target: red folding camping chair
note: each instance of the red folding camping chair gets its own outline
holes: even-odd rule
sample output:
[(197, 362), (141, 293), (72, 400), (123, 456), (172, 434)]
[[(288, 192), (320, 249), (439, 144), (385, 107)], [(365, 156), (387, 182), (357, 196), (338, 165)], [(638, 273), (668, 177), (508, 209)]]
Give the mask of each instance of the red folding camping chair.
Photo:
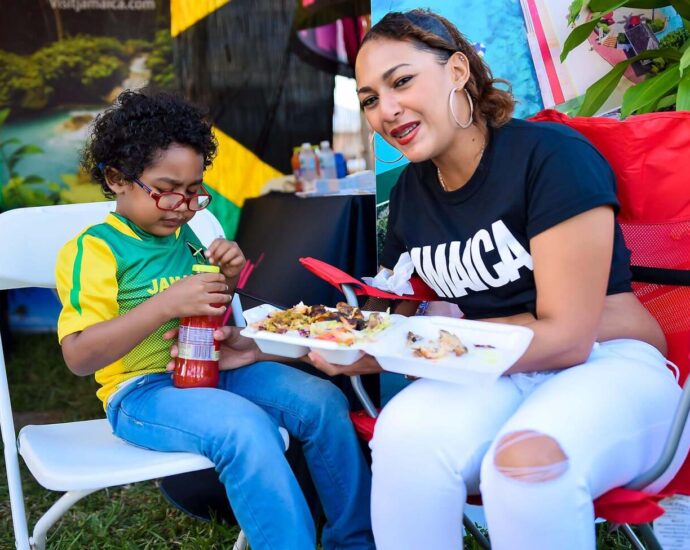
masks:
[[(566, 124), (584, 134), (607, 159), (615, 172), (621, 209), (618, 218), (628, 247), (632, 254), (633, 290), (643, 304), (659, 322), (668, 342), (668, 357), (680, 370), (679, 382), (684, 388), (662, 455), (654, 466), (624, 487), (614, 489), (594, 500), (595, 512), (598, 517), (619, 525), (623, 532), (637, 548), (645, 548), (629, 524), (637, 524), (637, 531), (650, 550), (662, 550), (649, 523), (665, 512), (658, 503), (662, 498), (675, 494), (690, 494), (690, 458), (686, 460), (676, 477), (658, 494), (650, 494), (640, 490), (656, 480), (667, 468), (676, 452), (690, 412), (690, 384), (684, 384), (690, 373), (690, 243), (690, 192), (686, 181), (690, 168), (690, 112), (656, 113), (630, 117), (624, 121), (604, 118), (569, 117), (557, 111), (545, 109), (531, 120)], [(369, 287), (338, 270), (313, 259), (302, 259), (302, 263), (314, 273), (342, 289), (349, 303), (356, 306), (358, 295), (400, 298)], [(359, 377), (354, 376), (351, 382), (365, 409), (351, 414), (358, 433), (367, 441), (373, 434), (377, 411), (363, 389)], [(465, 516), (463, 523), (484, 548), (490, 548), (489, 542)], [(414, 284), (415, 295), (410, 299), (427, 300), (429, 289), (417, 280)]]

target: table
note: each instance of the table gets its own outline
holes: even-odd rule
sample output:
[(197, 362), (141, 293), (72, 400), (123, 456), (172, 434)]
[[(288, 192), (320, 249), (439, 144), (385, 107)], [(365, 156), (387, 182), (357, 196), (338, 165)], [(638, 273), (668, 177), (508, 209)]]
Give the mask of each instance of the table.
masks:
[[(291, 193), (272, 193), (245, 201), (235, 239), (246, 256), (249, 267), (240, 282), (240, 291), (247, 295), (241, 298), (244, 310), (266, 302), (288, 308), (302, 301), (307, 305), (322, 304), (332, 306), (344, 299), (342, 293), (301, 266), (298, 258), (309, 256), (317, 258), (336, 266), (357, 278), (375, 274), (377, 269), (376, 260), (375, 195), (368, 194), (301, 198)], [(333, 382), (345, 393), (353, 409), (361, 408), (347, 377), (333, 377)], [(377, 404), (380, 392), (378, 376), (367, 376), (362, 378), (365, 388)], [(314, 368), (304, 366), (305, 370), (318, 375)]]
[(338, 290), (309, 272), (298, 263), (299, 258), (309, 256), (320, 259), (338, 267), (355, 277), (370, 276), (376, 273), (375, 198), (373, 194), (300, 198), (292, 194), (274, 192), (245, 202), (235, 238), (247, 258), (246, 280), (240, 282), (241, 290), (277, 305), (289, 307), (297, 303), (334, 305), (345, 298)]

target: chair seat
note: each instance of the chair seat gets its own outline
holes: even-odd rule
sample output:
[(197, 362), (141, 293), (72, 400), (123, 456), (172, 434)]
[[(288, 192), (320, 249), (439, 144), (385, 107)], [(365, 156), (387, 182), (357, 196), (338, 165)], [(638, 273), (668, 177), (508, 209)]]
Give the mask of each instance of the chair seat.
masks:
[(63, 491), (102, 488), (130, 483), (213, 467), (213, 463), (204, 456), (191, 453), (174, 453), (152, 451), (131, 445), (113, 435), (110, 425), (106, 419), (44, 425), (30, 425), (23, 428), (18, 437), (19, 451), (31, 473), (42, 486), (50, 490)]
[[(18, 439), (19, 451), (31, 473), (42, 486), (50, 490), (61, 491), (96, 489), (153, 479), (213, 467), (213, 463), (204, 456), (192, 453), (152, 451), (129, 444), (112, 434), (111, 427), (106, 418), (77, 422), (43, 425), (28, 425), (20, 431)], [(287, 449), (288, 443), (287, 431), (280, 428)]]

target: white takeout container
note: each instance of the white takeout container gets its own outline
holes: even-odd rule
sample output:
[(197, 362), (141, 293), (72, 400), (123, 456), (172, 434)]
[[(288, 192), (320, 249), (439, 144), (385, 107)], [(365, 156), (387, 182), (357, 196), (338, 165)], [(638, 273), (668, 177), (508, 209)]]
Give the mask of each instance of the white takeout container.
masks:
[[(360, 358), (365, 353), (362, 351), (364, 343), (356, 343), (350, 346), (341, 345), (335, 342), (305, 337), (294, 331), (281, 334), (258, 330), (248, 326), (241, 331), (240, 335), (254, 339), (261, 351), (265, 353), (290, 358), (299, 358), (312, 351), (319, 353), (325, 360), (333, 364), (342, 365), (350, 365)], [(265, 304), (243, 312), (248, 325), (264, 319), (273, 311), (280, 311), (276, 307)], [(401, 316), (397, 315), (390, 315), (391, 325), (371, 338), (377, 338), (391, 328)], [(365, 318), (372, 312), (361, 311)]]
[[(382, 333), (380, 338), (363, 346), (364, 351), (374, 356), (386, 371), (462, 384), (492, 384), (524, 354), (533, 336), (533, 331), (526, 327), (515, 325), (431, 316), (427, 317), (409, 317)], [(407, 346), (407, 333), (411, 331), (426, 339), (438, 339), (440, 328), (458, 336), (468, 352), (460, 357), (452, 353), (442, 359), (428, 359), (414, 355), (414, 350)], [(478, 346), (493, 346), (493, 348), (474, 347)]]

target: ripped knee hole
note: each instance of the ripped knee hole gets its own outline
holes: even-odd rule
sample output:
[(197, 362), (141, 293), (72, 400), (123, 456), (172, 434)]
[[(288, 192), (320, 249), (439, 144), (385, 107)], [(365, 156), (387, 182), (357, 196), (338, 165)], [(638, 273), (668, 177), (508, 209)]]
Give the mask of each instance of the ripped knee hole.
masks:
[(568, 469), (568, 458), (557, 441), (550, 436), (533, 431), (523, 431), (504, 435), (497, 444), (494, 456), (494, 465), (499, 472), (506, 476), (517, 480), (536, 483), (550, 480), (561, 476)]

